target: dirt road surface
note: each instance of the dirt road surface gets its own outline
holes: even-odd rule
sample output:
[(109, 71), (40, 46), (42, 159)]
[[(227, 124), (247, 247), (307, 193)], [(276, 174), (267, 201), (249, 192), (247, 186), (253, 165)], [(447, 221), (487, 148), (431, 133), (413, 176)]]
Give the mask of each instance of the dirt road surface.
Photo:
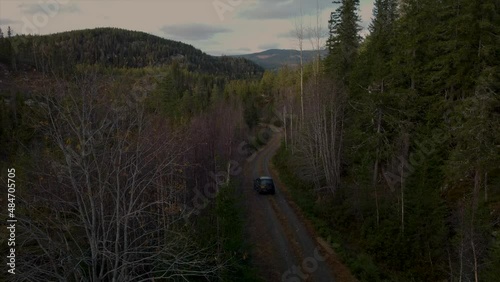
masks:
[[(336, 265), (335, 255), (326, 243), (315, 235), (310, 225), (306, 223), (298, 210), (288, 199), (285, 188), (275, 173), (270, 168), (270, 160), (280, 146), (281, 134), (276, 132), (269, 143), (245, 166), (245, 174), (243, 186), (241, 191), (246, 209), (248, 222), (247, 229), (248, 240), (253, 246), (253, 260), (260, 276), (265, 281), (284, 281), (288, 282), (307, 281), (330, 282), (355, 281), (354, 279), (338, 277), (333, 269)], [(261, 195), (253, 190), (253, 180), (260, 176), (273, 176), (276, 186), (276, 195)]]

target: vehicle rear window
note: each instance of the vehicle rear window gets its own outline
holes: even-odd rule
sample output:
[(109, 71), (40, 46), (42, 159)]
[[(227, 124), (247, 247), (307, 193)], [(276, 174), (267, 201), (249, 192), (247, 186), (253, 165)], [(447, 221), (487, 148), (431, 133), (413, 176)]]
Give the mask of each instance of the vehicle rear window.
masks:
[(269, 185), (273, 184), (273, 183), (272, 179), (261, 179), (261, 181), (260, 181), (262, 185)]

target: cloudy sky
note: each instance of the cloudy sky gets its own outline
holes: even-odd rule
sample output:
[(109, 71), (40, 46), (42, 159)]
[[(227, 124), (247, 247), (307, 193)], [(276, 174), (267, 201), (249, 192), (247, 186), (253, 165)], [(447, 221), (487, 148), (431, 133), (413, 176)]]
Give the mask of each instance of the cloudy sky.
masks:
[[(146, 32), (162, 37), (188, 43), (212, 55), (252, 53), (273, 48), (295, 49), (299, 46), (292, 32), (300, 21), (305, 27), (316, 26), (316, 17), (317, 5), (316, 0), (141, 0), (0, 0), (0, 28), (6, 33), (7, 26), (11, 26), (16, 34), (47, 34), (71, 30), (100, 27), (115, 27)], [(330, 0), (318, 0), (322, 27), (326, 33), (329, 15), (337, 6)], [(373, 0), (361, 0), (360, 13), (363, 27), (367, 26), (371, 17)], [(305, 48), (311, 49), (310, 43), (306, 42)]]

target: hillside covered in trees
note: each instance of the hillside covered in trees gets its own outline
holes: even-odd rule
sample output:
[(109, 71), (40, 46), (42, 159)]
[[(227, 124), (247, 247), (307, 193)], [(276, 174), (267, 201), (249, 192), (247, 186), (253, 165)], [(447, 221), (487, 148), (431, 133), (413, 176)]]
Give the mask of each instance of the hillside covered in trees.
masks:
[(177, 62), (190, 71), (209, 73), (213, 75), (223, 75), (230, 78), (256, 77), (262, 74), (262, 68), (250, 61), (242, 58), (222, 57), (216, 57), (208, 55), (190, 45), (162, 38), (145, 33), (114, 28), (95, 28), (97, 29), (79, 30), (41, 36), (24, 35), (14, 36), (6, 39), (3, 44), (11, 43), (7, 46), (0, 46), (3, 54), (0, 58), (3, 62), (9, 64), (15, 69), (35, 68), (40, 71), (68, 71), (74, 66), (80, 64), (96, 65), (97, 64), (108, 67), (127, 68), (158, 67)]
[[(264, 69), (269, 70), (277, 71), (282, 68), (287, 66), (290, 67), (297, 67), (300, 65), (301, 57), (304, 64), (310, 63), (314, 61), (317, 57), (317, 52), (313, 50), (303, 50), (302, 55), (300, 51), (295, 50), (271, 49), (262, 52), (250, 54), (236, 55), (232, 57), (239, 57), (248, 59), (256, 63), (264, 68)], [(325, 58), (328, 53), (328, 50), (323, 50), (320, 54), (321, 58)]]
[[(140, 33), (114, 29), (95, 29), (44, 36), (7, 36), (0, 39), (0, 146), (0, 183), (7, 181), (7, 168), (15, 170), (16, 254), (16, 274), (9, 277), (13, 281), (144, 281), (154, 279), (160, 281), (234, 281), (243, 277), (248, 281), (256, 281), (244, 239), (242, 213), (234, 192), (241, 180), (237, 166), (260, 145), (251, 139), (260, 116), (256, 111), (257, 104), (261, 104), (259, 80), (262, 74), (261, 68), (244, 59), (211, 57), (187, 45)], [(8, 234), (2, 219), (0, 235), (0, 251), (6, 255)], [(230, 169), (230, 173), (214, 178), (213, 174)], [(1, 193), (0, 202), (8, 203), (7, 193)], [(2, 203), (1, 218), (8, 218)]]
[[(240, 184), (236, 165), (263, 144), (255, 135), (257, 124), (279, 119), (284, 132), (282, 147), (272, 161), (294, 202), (361, 281), (497, 281), (500, 276), (500, 3), (495, 0), (468, 1), (462, 0), (376, 0), (368, 36), (360, 37), (359, 0), (335, 0), (329, 24), (328, 57), (321, 61), (265, 72), (244, 59), (210, 57), (188, 46), (141, 33), (112, 29), (85, 30), (46, 36), (20, 36), (0, 41), (1, 57), (10, 67), (7, 86), (0, 88), (0, 123), (0, 161), (3, 178), (7, 167), (15, 166), (24, 188), (18, 192), (20, 206), (30, 207), (17, 209), (23, 252), (18, 261), (32, 267), (17, 277), (18, 281), (92, 280), (229, 281), (257, 281), (243, 233), (244, 220), (233, 193)], [(35, 67), (39, 72), (15, 73), (24, 66)]]

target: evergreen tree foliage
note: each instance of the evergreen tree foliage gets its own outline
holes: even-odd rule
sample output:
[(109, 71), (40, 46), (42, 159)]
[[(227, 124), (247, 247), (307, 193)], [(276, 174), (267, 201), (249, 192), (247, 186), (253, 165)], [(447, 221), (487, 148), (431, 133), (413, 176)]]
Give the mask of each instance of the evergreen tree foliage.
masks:
[(6, 64), (6, 65), (10, 66), (12, 62), (12, 49), (11, 40), (10, 38), (6, 38), (0, 37), (0, 63)]
[(361, 29), (359, 24), (360, 18), (358, 14), (359, 6), (359, 0), (341, 0), (333, 2), (340, 5), (335, 12), (332, 12), (329, 22), (329, 29), (330, 36), (327, 42), (327, 44), (329, 51), (329, 69), (339, 78), (343, 81), (345, 80), (354, 62), (360, 42), (359, 32)]
[(16, 51), (15, 58), (21, 68), (35, 67), (40, 71), (46, 72), (59, 71), (71, 71), (74, 66), (80, 64), (130, 68), (159, 67), (171, 64), (175, 62), (182, 65), (190, 71), (229, 77), (230, 78), (245, 78), (258, 77), (263, 73), (263, 69), (251, 61), (242, 58), (222, 57), (216, 57), (208, 55), (190, 45), (162, 38), (145, 33), (114, 28), (98, 28), (73, 31), (41, 36), (22, 35), (11, 38)]
[[(368, 36), (362, 41), (358, 37), (357, 1), (335, 1), (339, 5), (330, 17), (329, 57), (323, 62), (330, 80), (339, 87), (331, 91), (331, 95), (346, 93), (343, 127), (341, 190), (328, 197), (318, 191), (316, 182), (304, 177), (300, 179), (309, 182), (310, 194), (319, 199), (302, 207), (328, 223), (331, 228), (342, 232), (349, 242), (373, 258), (376, 267), (368, 262), (366, 268), (359, 266), (368, 261), (364, 255), (353, 254), (353, 268), (363, 281), (495, 281), (498, 265), (499, 200), (500, 168), (500, 96), (499, 92), (500, 40), (500, 2), (493, 0), (468, 1), (462, 0), (376, 0)], [(321, 130), (304, 133), (304, 128), (292, 128), (287, 124), (288, 161), (301, 168), (319, 158), (306, 142), (294, 140), (300, 133), (311, 139), (322, 134)], [(305, 97), (314, 96), (317, 87), (304, 92)], [(317, 108), (311, 112), (306, 111), (306, 116), (316, 117)], [(300, 176), (306, 173), (296, 168), (294, 172)], [(280, 86), (277, 92), (282, 92), (286, 87)], [(324, 132), (332, 132), (326, 126)]]

